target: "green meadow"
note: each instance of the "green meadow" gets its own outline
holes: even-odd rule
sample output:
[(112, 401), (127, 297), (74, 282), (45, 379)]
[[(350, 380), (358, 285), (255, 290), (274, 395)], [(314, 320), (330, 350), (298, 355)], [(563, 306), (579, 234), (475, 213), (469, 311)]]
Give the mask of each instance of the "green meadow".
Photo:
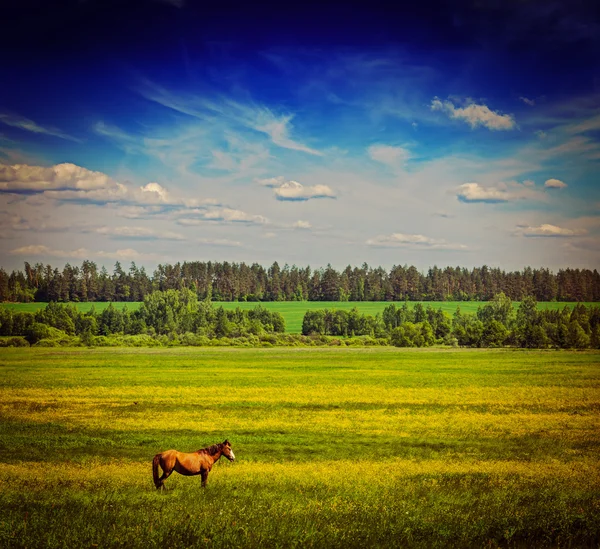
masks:
[[(318, 348), (30, 349), (0, 348), (0, 547), (493, 547), (597, 547), (600, 542), (600, 356), (599, 352), (367, 348)], [(155, 453), (172, 448), (189, 452), (229, 438), (238, 459), (216, 463), (203, 490), (198, 477), (170, 476), (163, 492), (154, 489), (150, 464)]]
[[(392, 302), (303, 302), (213, 302), (214, 307), (222, 306), (229, 311), (239, 307), (245, 310), (254, 308), (259, 304), (271, 311), (276, 311), (282, 314), (286, 322), (286, 333), (301, 333), (304, 314), (307, 310), (326, 309), (340, 309), (349, 310), (356, 306), (361, 313), (373, 315), (384, 312), (382, 310)], [(451, 315), (456, 311), (458, 305), (463, 313), (475, 313), (484, 302), (463, 301), (433, 302), (420, 302), (425, 308), (429, 305), (436, 309), (441, 309)], [(45, 307), (47, 303), (2, 303), (1, 306), (24, 312), (34, 312)], [(79, 310), (86, 312), (94, 307), (97, 312), (102, 312), (109, 304), (105, 302), (86, 302), (75, 304)], [(541, 302), (537, 304), (540, 310), (551, 309), (561, 309), (566, 306), (573, 307), (576, 303), (558, 302)], [(131, 311), (138, 309), (142, 302), (117, 302), (112, 305), (121, 308), (125, 306)], [(409, 302), (409, 307), (413, 307), (417, 302)], [(404, 302), (397, 302), (396, 306), (402, 306)], [(587, 306), (593, 305), (595, 303), (583, 303)], [(518, 307), (519, 303), (514, 301), (514, 306)]]

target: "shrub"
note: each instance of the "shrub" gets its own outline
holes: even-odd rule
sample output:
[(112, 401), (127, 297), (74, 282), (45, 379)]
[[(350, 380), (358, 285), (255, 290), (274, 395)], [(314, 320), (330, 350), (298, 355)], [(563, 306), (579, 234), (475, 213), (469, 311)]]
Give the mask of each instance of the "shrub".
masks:
[(274, 345), (278, 343), (278, 339), (276, 335), (272, 334), (267, 334), (260, 336), (260, 341), (263, 343), (267, 342), (268, 343), (272, 345)]
[(154, 338), (145, 334), (139, 334), (137, 335), (133, 335), (121, 336), (114, 339), (116, 339), (126, 346), (139, 347), (157, 347), (161, 344)]
[(19, 336), (13, 336), (11, 337), (6, 337), (0, 338), (0, 347), (29, 347), (30, 345), (28, 341), (24, 338)]
[(48, 325), (37, 322), (34, 322), (30, 327), (25, 335), (29, 343), (32, 345), (43, 339), (47, 339), (51, 338), (51, 329)]
[(33, 345), (35, 347), (59, 347), (60, 343), (56, 340), (52, 339), (42, 339)]

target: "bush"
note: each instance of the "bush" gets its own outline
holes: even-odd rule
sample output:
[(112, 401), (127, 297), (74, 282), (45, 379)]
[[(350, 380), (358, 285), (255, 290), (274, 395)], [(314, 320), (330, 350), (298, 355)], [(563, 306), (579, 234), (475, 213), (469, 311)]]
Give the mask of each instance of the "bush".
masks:
[(50, 339), (42, 339), (33, 345), (35, 347), (59, 347), (61, 346), (58, 340)]
[(115, 347), (119, 346), (134, 347), (160, 347), (161, 343), (157, 339), (145, 334), (138, 335), (131, 335), (123, 336), (119, 335), (103, 336), (94, 336), (91, 343), (93, 347)]
[(30, 327), (25, 335), (29, 343), (32, 345), (43, 339), (51, 339), (51, 329), (48, 325), (37, 322), (34, 322)]
[[(63, 331), (64, 336), (60, 337), (43, 338), (33, 345), (35, 347), (79, 347), (83, 345), (79, 337), (66, 335)], [(53, 329), (59, 332), (59, 330)]]
[(0, 338), (0, 347), (29, 347), (30, 345), (28, 341), (24, 338), (19, 336), (13, 336), (11, 337), (4, 337)]
[(453, 347), (458, 347), (458, 339), (451, 334), (447, 334), (442, 340), (442, 345), (447, 345)]
[(272, 334), (267, 334), (260, 336), (260, 338), (261, 344), (266, 342), (272, 345), (274, 345), (278, 343), (278, 339), (276, 335)]
[(155, 338), (145, 334), (139, 334), (137, 335), (130, 335), (117, 337), (116, 339), (122, 343), (119, 343), (126, 346), (137, 347), (156, 347), (161, 345)]

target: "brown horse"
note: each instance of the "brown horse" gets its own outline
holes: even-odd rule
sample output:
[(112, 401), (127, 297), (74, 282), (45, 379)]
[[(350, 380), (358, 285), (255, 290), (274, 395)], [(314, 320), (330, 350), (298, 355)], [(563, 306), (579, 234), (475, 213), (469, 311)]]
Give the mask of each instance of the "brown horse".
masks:
[[(166, 479), (170, 476), (173, 471), (186, 476), (191, 476), (200, 474), (202, 479), (202, 487), (206, 486), (208, 474), (211, 470), (214, 463), (223, 455), (230, 461), (234, 462), (235, 456), (229, 441), (226, 440), (222, 443), (213, 445), (192, 453), (185, 453), (174, 450), (168, 450), (154, 456), (153, 461), (153, 475), (154, 483), (157, 489), (162, 488)], [(159, 464), (163, 471), (162, 475), (159, 479)]]

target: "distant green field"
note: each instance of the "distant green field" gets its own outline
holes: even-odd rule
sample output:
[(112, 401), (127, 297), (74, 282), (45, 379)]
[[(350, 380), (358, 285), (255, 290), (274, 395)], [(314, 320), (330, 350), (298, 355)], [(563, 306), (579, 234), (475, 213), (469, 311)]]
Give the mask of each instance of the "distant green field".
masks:
[[(1, 307), (5, 307), (14, 310), (24, 312), (34, 312), (47, 306), (47, 303), (39, 302), (34, 303), (4, 303), (0, 304)], [(110, 304), (107, 302), (81, 302), (79, 303), (73, 303), (79, 311), (87, 312), (93, 308), (94, 308), (96, 312), (101, 312)], [(141, 302), (114, 302), (112, 305), (120, 309), (126, 306), (129, 311), (136, 310), (140, 307)]]
[[(239, 307), (245, 310), (255, 308), (258, 304), (272, 311), (278, 311), (284, 316), (286, 323), (286, 331), (290, 333), (301, 333), (303, 316), (307, 310), (324, 309), (341, 309), (348, 310), (356, 306), (361, 313), (374, 315), (383, 311), (382, 310), (392, 302), (304, 302), (213, 302), (214, 307), (222, 306), (229, 311)], [(436, 309), (440, 308), (451, 315), (456, 311), (457, 306), (460, 306), (462, 312), (474, 313), (485, 303), (479, 302), (421, 302), (425, 308), (429, 305)], [(47, 303), (5, 303), (0, 306), (20, 311), (32, 312), (45, 307)], [(88, 312), (93, 306), (98, 313), (109, 305), (105, 302), (97, 302), (93, 303), (75, 303), (80, 311)], [(542, 310), (549, 309), (561, 309), (565, 306), (573, 307), (575, 303), (559, 302), (540, 302), (537, 307)], [(112, 304), (119, 308), (126, 306), (131, 311), (140, 307), (140, 302), (119, 302)], [(409, 302), (409, 306), (413, 307), (417, 302)], [(396, 306), (402, 306), (403, 302), (397, 302)], [(520, 304), (514, 301), (515, 308)], [(594, 303), (583, 303), (588, 306)]]
[[(367, 348), (355, 349), (204, 349), (0, 349), (0, 547), (56, 548), (73, 547), (181, 548), (196, 547), (229, 548), (311, 547), (342, 548), (598, 547), (600, 528), (600, 352)], [(151, 460), (156, 453), (172, 448), (191, 452), (227, 438), (231, 441), (237, 462), (218, 462), (210, 474), (207, 489), (200, 488), (200, 478), (171, 475), (162, 493), (152, 485)]]

